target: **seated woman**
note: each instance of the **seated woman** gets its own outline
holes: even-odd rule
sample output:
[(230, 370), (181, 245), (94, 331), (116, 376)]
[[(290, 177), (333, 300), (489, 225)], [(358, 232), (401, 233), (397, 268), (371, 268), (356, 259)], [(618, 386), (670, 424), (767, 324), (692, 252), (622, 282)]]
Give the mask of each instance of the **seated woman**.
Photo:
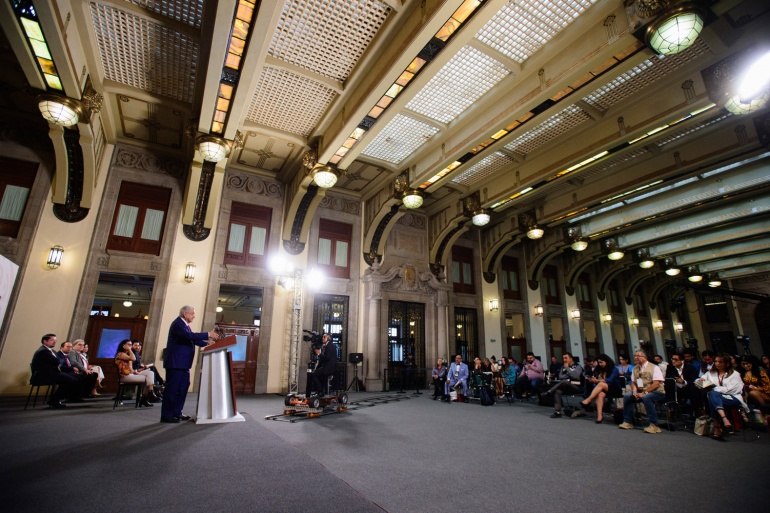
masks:
[(432, 371), (432, 376), (434, 387), (434, 394), (430, 397), (434, 400), (444, 397), (444, 384), (446, 380), (447, 372), (447, 367), (441, 357), (437, 361), (435, 366)]
[[(88, 365), (89, 370), (97, 373), (97, 388), (103, 388), (102, 382), (105, 378), (101, 366), (90, 365), (90, 362)], [(88, 361), (88, 351), (89, 347), (87, 343), (85, 343), (81, 354), (85, 357), (86, 361)], [(98, 396), (99, 394), (93, 394)]]
[(501, 370), (502, 358), (499, 362), (493, 355), (490, 359), (490, 368), (493, 374), (493, 380), (495, 388), (496, 395), (500, 398), (504, 397), (504, 381), (501, 374)]
[(506, 357), (502, 357), (501, 361), (500, 372), (504, 385), (504, 395), (513, 395), (515, 388), (518, 370), (514, 363), (510, 362)]
[(752, 404), (763, 405), (770, 403), (770, 378), (767, 373), (760, 368), (759, 361), (755, 356), (749, 355), (744, 355), (741, 359), (741, 365), (744, 371), (743, 376), (744, 390), (747, 395), (747, 402)]
[(592, 401), (596, 401), (597, 416), (596, 423), (599, 424), (603, 422), (603, 413), (604, 401), (607, 396), (612, 397), (622, 397), (622, 392), (620, 382), (620, 374), (619, 369), (608, 355), (604, 354), (600, 354), (597, 358), (597, 366), (594, 377), (586, 378), (586, 382), (592, 383), (594, 387), (591, 393), (585, 400), (580, 402), (584, 406), (588, 406)]
[(141, 400), (141, 405), (147, 407), (152, 407), (153, 405), (150, 401), (150, 397), (157, 401), (153, 394), (154, 376), (153, 372), (148, 369), (137, 371), (133, 370), (131, 362), (135, 361), (135, 356), (132, 350), (132, 345), (131, 340), (127, 339), (120, 342), (114, 360), (118, 368), (120, 380), (121, 383), (145, 383), (145, 394)]
[(627, 356), (623, 355), (619, 355), (619, 362), (617, 366), (618, 368), (620, 377), (625, 377), (626, 384), (630, 384), (633, 369), (633, 365), (629, 364), (629, 360)]
[(715, 422), (713, 439), (722, 440), (723, 430), (730, 434), (734, 432), (733, 426), (727, 417), (724, 410), (725, 405), (740, 409), (743, 419), (747, 422), (746, 412), (747, 408), (742, 399), (743, 383), (740, 374), (732, 368), (729, 354), (720, 353), (715, 356), (712, 368), (703, 375), (695, 384), (708, 391), (707, 395), (711, 416)]

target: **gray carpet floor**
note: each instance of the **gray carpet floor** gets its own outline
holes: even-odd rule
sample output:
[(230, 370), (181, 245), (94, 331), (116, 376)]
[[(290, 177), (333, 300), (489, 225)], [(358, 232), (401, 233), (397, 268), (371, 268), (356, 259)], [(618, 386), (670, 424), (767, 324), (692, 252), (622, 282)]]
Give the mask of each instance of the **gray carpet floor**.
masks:
[[(294, 423), (264, 419), (283, 410), (283, 398), (275, 395), (239, 397), (238, 405), (247, 422), (232, 424), (199, 425), (189, 422), (176, 425), (158, 423), (159, 407), (138, 410), (125, 406), (113, 412), (111, 402), (99, 399), (58, 411), (40, 409), (23, 411), (23, 400), (6, 398), (0, 401), (0, 475), (2, 512), (81, 512), (93, 511), (190, 512), (235, 511), (424, 512), (466, 511), (671, 512), (766, 512), (767, 464), (770, 453), (770, 437), (765, 431), (758, 440), (745, 443), (743, 433), (718, 442), (681, 431), (650, 435), (639, 429), (624, 431), (607, 422), (597, 426), (592, 417), (549, 419), (551, 409), (525, 403), (484, 407), (477, 404), (443, 404), (425, 395)], [(386, 395), (381, 393), (352, 393), (350, 401)], [(192, 414), (196, 396), (190, 394), (187, 409)]]

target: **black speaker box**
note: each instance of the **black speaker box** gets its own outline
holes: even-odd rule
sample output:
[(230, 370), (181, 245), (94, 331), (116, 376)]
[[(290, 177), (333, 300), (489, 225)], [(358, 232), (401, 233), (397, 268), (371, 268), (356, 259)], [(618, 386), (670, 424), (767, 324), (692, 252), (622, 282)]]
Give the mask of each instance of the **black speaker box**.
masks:
[(361, 363), (363, 360), (363, 353), (349, 353), (349, 363), (358, 364), (356, 363)]

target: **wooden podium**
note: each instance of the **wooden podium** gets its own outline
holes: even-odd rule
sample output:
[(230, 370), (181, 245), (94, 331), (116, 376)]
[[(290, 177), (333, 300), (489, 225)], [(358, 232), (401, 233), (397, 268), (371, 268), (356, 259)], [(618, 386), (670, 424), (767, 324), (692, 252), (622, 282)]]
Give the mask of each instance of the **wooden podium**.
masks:
[(239, 422), (245, 421), (244, 417), (237, 412), (236, 401), (233, 391), (232, 368), (231, 370), (232, 354), (226, 349), (237, 344), (236, 337), (232, 335), (205, 347), (202, 351), (202, 363), (196, 417), (195, 423), (216, 423)]

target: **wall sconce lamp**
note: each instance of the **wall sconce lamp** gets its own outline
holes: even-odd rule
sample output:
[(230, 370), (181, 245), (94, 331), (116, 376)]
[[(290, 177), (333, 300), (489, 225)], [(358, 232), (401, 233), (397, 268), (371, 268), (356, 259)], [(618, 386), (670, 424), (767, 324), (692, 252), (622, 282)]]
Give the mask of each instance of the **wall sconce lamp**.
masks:
[(668, 9), (647, 27), (645, 38), (647, 43), (655, 52), (665, 55), (670, 55), (678, 53), (690, 47), (698, 37), (704, 26), (704, 18), (699, 8), (694, 4), (685, 2)]
[(582, 236), (581, 228), (572, 226), (574, 227), (566, 227), (565, 241), (570, 243), (570, 247), (575, 251), (579, 252), (585, 250), (588, 246), (588, 240)]
[(484, 226), (489, 223), (491, 218), (489, 212), (484, 209), (480, 209), (473, 212), (472, 219), (472, 223), (476, 226)]
[(534, 307), (534, 312), (536, 316), (538, 316), (542, 317), (544, 313), (544, 309), (542, 305), (543, 304), (539, 304)]
[(716, 273), (713, 273), (708, 276), (708, 286), (713, 288), (718, 287), (722, 285), (722, 282), (719, 277)]
[(611, 323), (612, 321), (612, 314), (608, 313), (606, 313), (602, 315), (602, 320), (607, 323)]
[(643, 269), (647, 269), (652, 268), (655, 264), (655, 262), (650, 255), (648, 248), (638, 248), (634, 253), (634, 260), (638, 263), (639, 267)]
[(683, 331), (683, 323), (679, 322), (675, 322), (674, 324), (674, 328), (675, 330), (680, 332)]
[(316, 165), (312, 172), (313, 180), (318, 187), (325, 188), (330, 188), (334, 186), (338, 179), (338, 172), (333, 167), (326, 165)]
[(520, 213), (518, 219), (520, 229), (525, 230), (526, 228), (526, 235), (529, 239), (536, 240), (542, 238), (544, 234), (544, 229), (538, 226), (534, 210), (526, 212)]
[(216, 309), (216, 313), (222, 313), (223, 311), (223, 307), (219, 306), (217, 306)]
[(418, 189), (408, 189), (404, 191), (402, 198), (402, 202), (405, 207), (409, 209), (414, 209), (418, 208), (423, 205), (424, 199), (424, 194), (422, 190)]
[(613, 238), (608, 238), (602, 241), (603, 250), (609, 259), (615, 261), (622, 259), (624, 256), (624, 251), (619, 247), (617, 239)]
[(637, 318), (632, 318), (631, 320), (631, 324), (635, 326), (639, 326), (640, 322), (641, 321)]
[(196, 143), (198, 151), (202, 158), (206, 161), (217, 163), (228, 156), (230, 152), (230, 145), (223, 138), (211, 135), (202, 135), (197, 138)]
[(680, 268), (676, 267), (676, 262), (674, 258), (670, 257), (666, 257), (662, 262), (661, 265), (665, 272), (669, 276), (676, 276), (681, 273)]
[(195, 278), (196, 268), (196, 264), (193, 262), (188, 262), (185, 269), (184, 280), (188, 283), (192, 283)]
[(697, 283), (703, 281), (703, 276), (700, 272), (698, 266), (688, 266), (687, 269), (688, 279), (690, 282)]
[(580, 318), (580, 311), (579, 309), (575, 309), (571, 311), (571, 317), (574, 319), (579, 320)]
[(660, 330), (661, 329), (663, 328), (663, 321), (661, 320), (655, 320), (654, 323), (655, 328)]
[(50, 269), (56, 269), (60, 266), (63, 254), (63, 249), (60, 245), (56, 245), (50, 248), (49, 254), (46, 265)]
[(499, 303), (498, 299), (493, 299), (489, 301), (489, 310), (493, 312), (495, 312), (499, 311)]
[(63, 127), (69, 127), (77, 124), (82, 114), (82, 110), (78, 102), (62, 95), (49, 93), (44, 93), (38, 96), (38, 107), (43, 117), (50, 122)]

